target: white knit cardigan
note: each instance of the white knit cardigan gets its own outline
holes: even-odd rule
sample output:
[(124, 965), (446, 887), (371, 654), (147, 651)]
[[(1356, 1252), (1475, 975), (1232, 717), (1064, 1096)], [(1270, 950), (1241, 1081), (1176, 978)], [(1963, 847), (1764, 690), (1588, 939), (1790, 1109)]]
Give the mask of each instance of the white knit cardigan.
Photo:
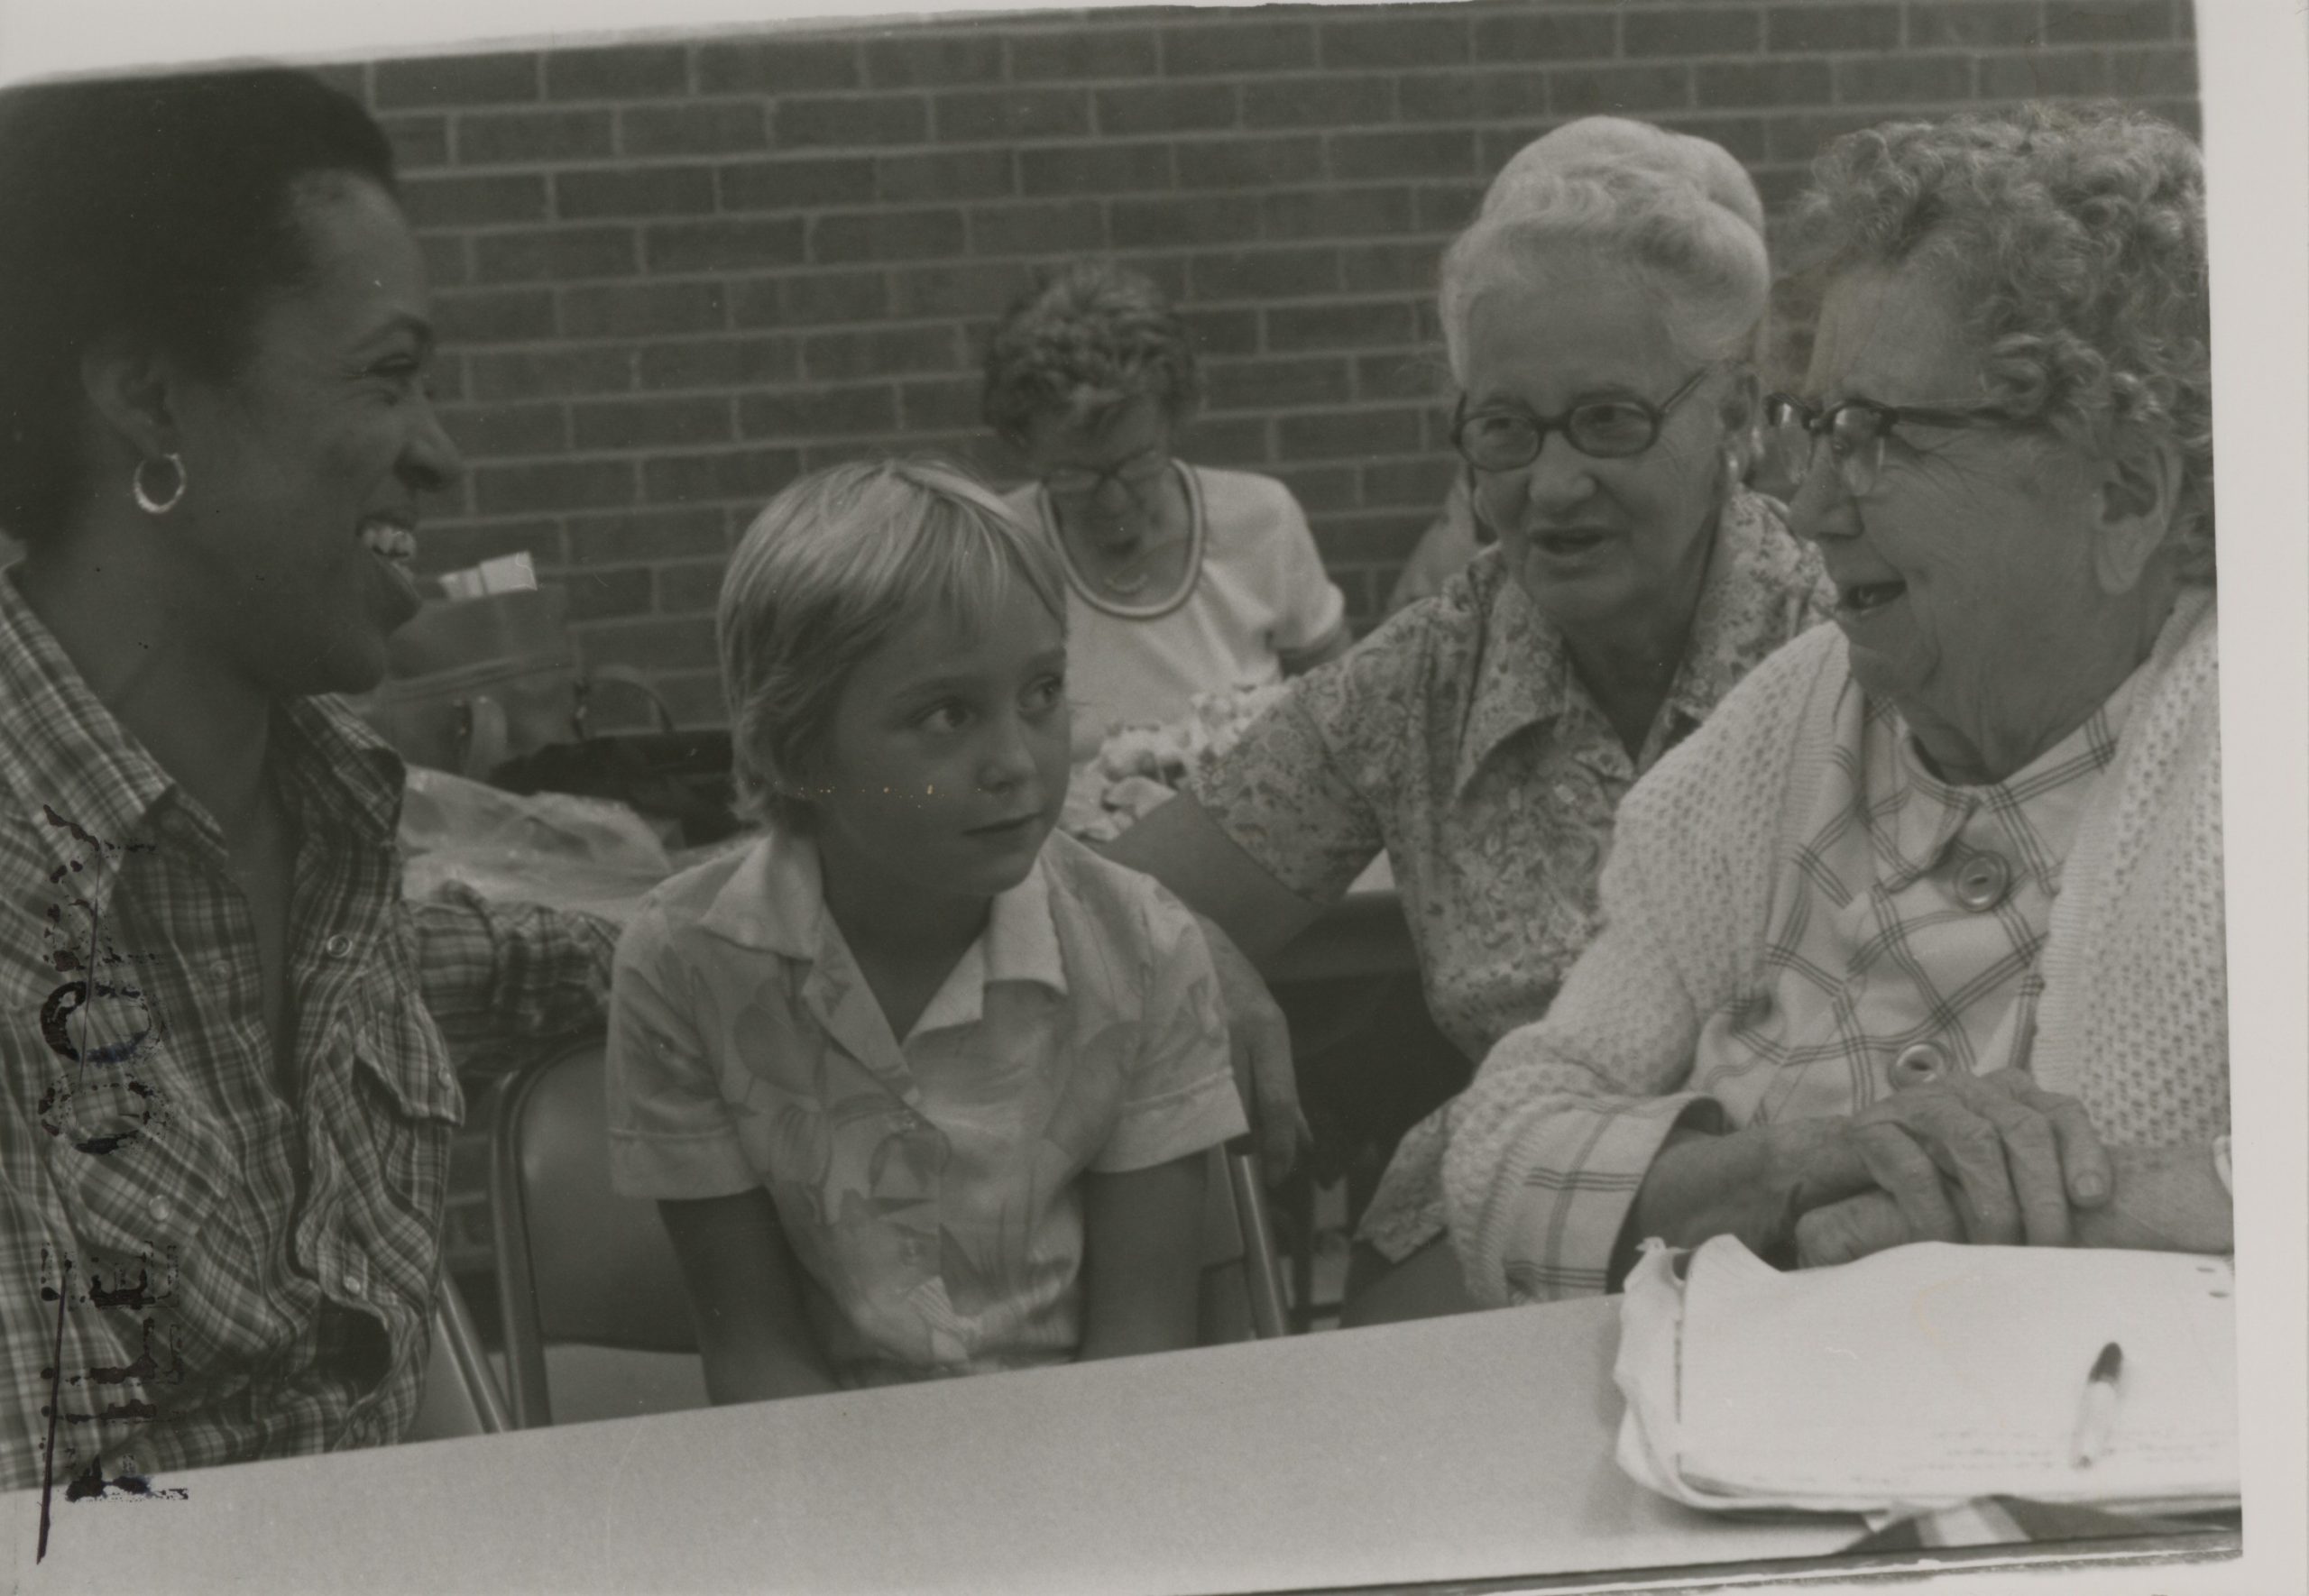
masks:
[[(1479, 1300), (1503, 1301), (1508, 1261), (1564, 1251), (1546, 1174), (1531, 1186), (1549, 1109), (1589, 1094), (1622, 1099), (1683, 1090), (1703, 1026), (1757, 984), (1776, 894), (1791, 890), (1786, 861), (1833, 753), (1835, 702), (1849, 675), (1845, 639), (1833, 625), (1800, 636), (1764, 663), (1624, 800), (1600, 888), (1605, 928), (1578, 963), (1547, 1016), (1503, 1037), (1452, 1112), (1444, 1179), (1453, 1234)], [(2050, 917), (2031, 1069), (2041, 1086), (2078, 1096), (2109, 1145), (2203, 1144), (2229, 1132), (2216, 609), (2211, 592), (2189, 591), (2157, 639), (2117, 754), (2082, 815)], [(1604, 1269), (1600, 1255), (1566, 1261)]]

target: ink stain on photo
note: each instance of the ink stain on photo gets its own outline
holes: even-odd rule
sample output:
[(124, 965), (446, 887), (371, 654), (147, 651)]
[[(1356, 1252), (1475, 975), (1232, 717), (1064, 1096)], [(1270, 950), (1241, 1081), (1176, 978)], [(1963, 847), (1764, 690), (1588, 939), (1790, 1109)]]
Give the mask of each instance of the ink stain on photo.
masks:
[(104, 1473), (102, 1458), (95, 1458), (68, 1483), (64, 1496), (68, 1501), (135, 1500), (186, 1500), (189, 1492), (184, 1488), (156, 1488), (148, 1476), (128, 1471), (109, 1478)]

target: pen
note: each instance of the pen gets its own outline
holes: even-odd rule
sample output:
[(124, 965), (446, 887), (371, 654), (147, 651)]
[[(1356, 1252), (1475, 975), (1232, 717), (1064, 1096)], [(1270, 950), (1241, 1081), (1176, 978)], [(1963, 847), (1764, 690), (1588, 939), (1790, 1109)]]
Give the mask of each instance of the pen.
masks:
[(2072, 1463), (2076, 1467), (2090, 1467), (2107, 1448), (2116, 1417), (2119, 1380), (2122, 1362), (2121, 1346), (2112, 1342), (2103, 1346), (2092, 1366), (2079, 1405), (2072, 1444)]

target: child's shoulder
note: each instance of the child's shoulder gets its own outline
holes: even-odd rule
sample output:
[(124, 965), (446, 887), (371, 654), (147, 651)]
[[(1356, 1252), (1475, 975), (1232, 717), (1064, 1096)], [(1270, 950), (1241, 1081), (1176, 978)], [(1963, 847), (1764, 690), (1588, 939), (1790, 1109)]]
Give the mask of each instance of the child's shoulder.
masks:
[(1119, 944), (1145, 953), (1168, 949), (1183, 936), (1200, 936), (1187, 908), (1154, 878), (1116, 863), (1066, 833), (1054, 830), (1044, 845), (1040, 862), (1049, 890), (1053, 921), (1059, 931), (1063, 954), (1078, 956), (1087, 941), (1112, 949)]
[(734, 880), (743, 872), (760, 873), (772, 843), (768, 835), (756, 835), (694, 863), (656, 885), (639, 901), (621, 940), (625, 951), (666, 948), (707, 925)]

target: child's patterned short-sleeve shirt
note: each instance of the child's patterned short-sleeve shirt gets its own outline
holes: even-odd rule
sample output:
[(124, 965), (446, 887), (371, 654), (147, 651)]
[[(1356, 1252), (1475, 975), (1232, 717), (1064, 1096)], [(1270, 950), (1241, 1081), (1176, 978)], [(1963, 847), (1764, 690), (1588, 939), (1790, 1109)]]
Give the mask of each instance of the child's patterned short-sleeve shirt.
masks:
[(752, 848), (695, 867), (650, 894), (619, 947), (613, 991), (609, 1077), (612, 1168), (617, 1189), (632, 1197), (704, 1198), (768, 1188), (804, 1270), (810, 1316), (839, 1378), (854, 1385), (1064, 1362), (1081, 1342), (1081, 1174), (1146, 1168), (1215, 1146), (1246, 1128), (1207, 947), (1187, 912), (1158, 886), (1054, 834), (1026, 882), (994, 899), (988, 924), (900, 1043), (823, 903), (818, 852), (807, 839), (774, 832)]

